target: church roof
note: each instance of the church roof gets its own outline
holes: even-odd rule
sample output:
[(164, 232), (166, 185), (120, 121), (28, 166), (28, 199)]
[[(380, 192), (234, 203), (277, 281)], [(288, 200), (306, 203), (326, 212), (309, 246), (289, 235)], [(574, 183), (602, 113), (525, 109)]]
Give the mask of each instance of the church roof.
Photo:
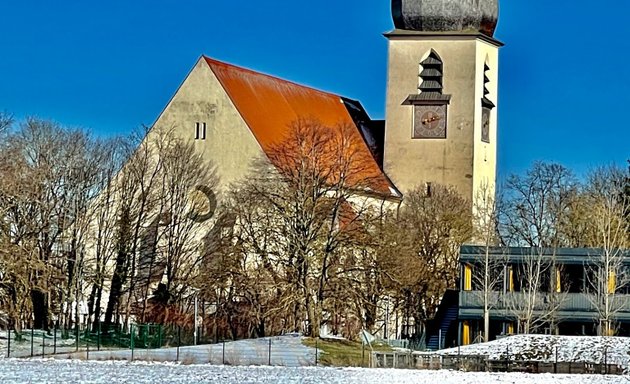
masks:
[[(356, 135), (360, 144), (358, 150), (364, 154), (368, 164), (364, 164), (361, 171), (365, 179), (369, 181), (369, 189), (380, 195), (400, 197), (400, 193), (382, 170), (362, 135), (359, 123), (353, 119), (343, 98), (334, 94), (318, 90), (278, 78), (226, 63), (205, 56), (203, 57), (223, 87), (262, 148), (267, 154), (287, 137), (292, 123), (300, 119), (315, 119), (324, 126), (335, 126), (339, 124), (347, 124), (357, 128), (351, 134)], [(356, 107), (356, 101), (352, 105)]]

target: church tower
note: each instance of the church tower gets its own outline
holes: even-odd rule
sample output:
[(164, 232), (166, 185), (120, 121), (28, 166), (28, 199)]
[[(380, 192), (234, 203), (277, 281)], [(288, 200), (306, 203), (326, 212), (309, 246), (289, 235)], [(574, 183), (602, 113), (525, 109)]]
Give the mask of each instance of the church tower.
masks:
[(395, 30), (385, 35), (389, 41), (389, 52), (384, 159), (384, 169), (403, 194), (417, 187), (424, 188), (429, 182), (455, 187), (463, 197), (473, 201), (482, 190), (494, 194), (496, 178), (497, 146), (497, 122), (498, 50), (503, 44), (493, 38), (498, 19), (498, 0), (392, 0), (392, 10)]

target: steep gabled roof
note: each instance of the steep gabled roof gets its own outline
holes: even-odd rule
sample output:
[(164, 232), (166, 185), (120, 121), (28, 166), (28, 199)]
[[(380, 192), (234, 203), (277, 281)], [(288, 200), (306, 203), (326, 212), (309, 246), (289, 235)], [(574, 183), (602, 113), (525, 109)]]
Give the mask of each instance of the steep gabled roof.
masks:
[(311, 88), (288, 81), (215, 60), (204, 56), (205, 60), (219, 81), (266, 154), (288, 136), (290, 125), (299, 119), (317, 119), (323, 126), (334, 126), (340, 124), (347, 124), (357, 128), (351, 134), (356, 134), (361, 143), (360, 151), (365, 152), (370, 163), (364, 166), (365, 178), (370, 180), (370, 190), (381, 195), (392, 197), (401, 197), (393, 184), (380, 168), (364, 140), (359, 128), (348, 111), (346, 104), (340, 96)]

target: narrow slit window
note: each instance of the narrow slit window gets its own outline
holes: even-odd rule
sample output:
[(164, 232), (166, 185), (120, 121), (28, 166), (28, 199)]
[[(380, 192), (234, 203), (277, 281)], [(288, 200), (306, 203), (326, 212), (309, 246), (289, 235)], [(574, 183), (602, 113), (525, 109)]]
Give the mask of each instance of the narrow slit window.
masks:
[(206, 130), (207, 126), (205, 122), (203, 123), (202, 124), (202, 130), (201, 139), (204, 140), (206, 139)]
[(197, 122), (195, 124), (195, 140), (198, 140), (200, 137), (200, 124), (201, 123)]

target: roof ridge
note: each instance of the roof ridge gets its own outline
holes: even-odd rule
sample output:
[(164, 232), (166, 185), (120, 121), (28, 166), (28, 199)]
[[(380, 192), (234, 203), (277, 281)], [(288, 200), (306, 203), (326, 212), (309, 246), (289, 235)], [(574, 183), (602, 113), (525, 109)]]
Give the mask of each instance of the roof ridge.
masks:
[(248, 72), (252, 74), (259, 75), (303, 88), (309, 89), (319, 93), (337, 97), (341, 99), (345, 97), (333, 92), (326, 91), (316, 88), (313, 86), (306, 85), (290, 80), (277, 76), (262, 72), (249, 68), (212, 58), (204, 54), (201, 55), (209, 66), (212, 63), (229, 67)]

